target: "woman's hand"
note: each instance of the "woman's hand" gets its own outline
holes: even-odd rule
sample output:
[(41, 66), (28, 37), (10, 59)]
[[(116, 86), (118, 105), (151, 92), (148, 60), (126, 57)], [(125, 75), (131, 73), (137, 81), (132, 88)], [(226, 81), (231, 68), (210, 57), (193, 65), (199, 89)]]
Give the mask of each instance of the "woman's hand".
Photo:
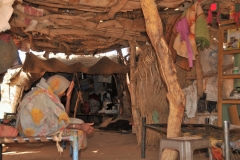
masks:
[(76, 129), (81, 130), (88, 134), (92, 133), (94, 129), (92, 126), (94, 123), (84, 123), (82, 124), (70, 124), (66, 127), (69, 129)]
[(85, 133), (89, 134), (93, 132), (94, 128), (91, 126), (95, 123), (85, 123), (81, 124), (81, 131), (82, 129)]
[(71, 81), (70, 85), (67, 91), (66, 97), (69, 98), (71, 98), (72, 93), (74, 86), (74, 81)]

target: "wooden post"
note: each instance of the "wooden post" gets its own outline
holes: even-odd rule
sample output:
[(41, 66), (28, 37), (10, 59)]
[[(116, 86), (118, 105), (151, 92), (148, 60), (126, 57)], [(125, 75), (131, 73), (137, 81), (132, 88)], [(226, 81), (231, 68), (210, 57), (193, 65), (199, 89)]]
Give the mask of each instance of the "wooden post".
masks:
[[(167, 99), (168, 97), (170, 111), (168, 119), (167, 137), (175, 137), (180, 136), (181, 132), (181, 127), (182, 119), (184, 114), (185, 102), (185, 97), (177, 79), (176, 69), (171, 56), (171, 51), (170, 51), (166, 42), (163, 36), (163, 32), (162, 23), (154, 0), (140, 0), (144, 16), (146, 26), (146, 30), (150, 40), (155, 50), (158, 63), (159, 70), (164, 81), (166, 85), (168, 93), (167, 94)], [(178, 153), (177, 151), (169, 149), (165, 149), (162, 154), (161, 160), (173, 160), (177, 159)]]
[(202, 66), (200, 62), (200, 57), (201, 59), (200, 55), (201, 56), (199, 51), (198, 50), (198, 55), (196, 57), (196, 69), (197, 85), (197, 96), (198, 94), (197, 98), (198, 100), (202, 97), (203, 93), (203, 77)]
[(130, 49), (131, 49), (130, 56), (130, 87), (131, 101), (132, 115), (134, 124), (133, 129), (136, 132), (137, 136), (137, 140), (139, 143), (140, 127), (140, 114), (139, 107), (136, 106), (136, 80), (134, 76), (134, 73), (136, 68), (135, 63), (136, 49), (136, 45), (134, 41), (129, 41)]
[[(121, 82), (123, 86), (122, 90), (126, 92), (126, 95), (129, 105), (128, 109), (132, 116), (131, 102), (131, 98), (129, 90), (126, 79), (127, 79), (127, 75), (125, 74), (122, 75), (119, 75), (121, 80)], [(117, 51), (120, 57), (119, 58), (119, 64), (123, 64), (127, 63), (124, 58), (120, 47), (119, 49), (118, 47)], [(124, 107), (123, 102), (123, 95), (122, 95), (117, 98), (120, 98), (121, 109), (121, 113), (120, 116), (121, 114), (122, 116)]]

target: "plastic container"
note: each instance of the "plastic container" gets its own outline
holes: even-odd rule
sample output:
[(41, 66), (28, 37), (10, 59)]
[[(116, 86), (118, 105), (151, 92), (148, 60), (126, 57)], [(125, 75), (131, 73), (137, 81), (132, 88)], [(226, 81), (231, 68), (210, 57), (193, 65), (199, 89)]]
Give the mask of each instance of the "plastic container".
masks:
[(232, 73), (235, 74), (239, 74), (239, 67), (234, 67)]

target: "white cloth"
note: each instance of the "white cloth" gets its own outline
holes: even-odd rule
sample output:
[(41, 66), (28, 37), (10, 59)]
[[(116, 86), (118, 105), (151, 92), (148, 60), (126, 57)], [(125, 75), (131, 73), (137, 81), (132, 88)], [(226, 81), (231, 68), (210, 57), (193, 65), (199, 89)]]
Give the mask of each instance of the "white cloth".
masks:
[(196, 81), (194, 81), (193, 84), (183, 89), (183, 91), (186, 97), (186, 104), (185, 113), (186, 113), (188, 118), (192, 118), (195, 117), (195, 114), (197, 110), (197, 90)]
[[(199, 52), (199, 53), (201, 56), (201, 62), (203, 73), (203, 74), (207, 74), (216, 73), (218, 70), (218, 47), (219, 46), (211, 44), (209, 48), (204, 49), (204, 50)], [(218, 99), (217, 94), (218, 96), (218, 80), (217, 76), (211, 76), (213, 77), (208, 77), (204, 79), (208, 82), (206, 82), (206, 91), (207, 95), (206, 100), (211, 101), (217, 101)], [(233, 88), (233, 80), (231, 79), (225, 79), (223, 85), (223, 97), (228, 97), (229, 95), (229, 94)], [(231, 55), (225, 55), (223, 59), (223, 66), (233, 64), (233, 60)], [(225, 72), (228, 73), (228, 71)]]
[(104, 75), (99, 75), (98, 78), (98, 82), (100, 82), (111, 83), (112, 81), (112, 75), (111, 75), (107, 77), (102, 76)]

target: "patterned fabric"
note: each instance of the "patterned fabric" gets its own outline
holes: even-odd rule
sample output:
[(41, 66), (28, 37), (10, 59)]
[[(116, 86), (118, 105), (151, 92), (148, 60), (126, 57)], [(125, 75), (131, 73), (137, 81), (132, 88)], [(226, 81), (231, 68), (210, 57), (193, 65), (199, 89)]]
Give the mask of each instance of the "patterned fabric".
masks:
[(195, 30), (196, 17), (198, 9), (198, 7), (202, 7), (199, 5), (198, 6), (198, 2), (194, 2), (196, 3), (194, 4), (185, 11), (182, 15), (182, 19), (176, 25), (178, 32), (174, 42), (173, 47), (176, 51), (179, 56), (183, 57), (188, 58), (189, 62), (189, 67), (193, 67), (192, 60), (195, 60), (195, 57), (198, 53), (195, 38)]
[(19, 106), (19, 110), (18, 115), (17, 122), (16, 126), (20, 134), (24, 136), (47, 136), (62, 130), (69, 124), (69, 118), (66, 112), (64, 107), (60, 101), (60, 99), (53, 93), (58, 93), (63, 92), (67, 89), (70, 83), (64, 77), (58, 76), (53, 76), (50, 80), (46, 81), (43, 77), (37, 85), (37, 87), (33, 88), (30, 92), (26, 94)]
[(49, 86), (52, 90), (54, 94), (58, 96), (59, 95), (63, 94), (68, 87), (69, 87), (70, 83), (67, 79), (62, 76), (58, 75), (55, 75), (51, 77), (47, 80), (47, 82)]

